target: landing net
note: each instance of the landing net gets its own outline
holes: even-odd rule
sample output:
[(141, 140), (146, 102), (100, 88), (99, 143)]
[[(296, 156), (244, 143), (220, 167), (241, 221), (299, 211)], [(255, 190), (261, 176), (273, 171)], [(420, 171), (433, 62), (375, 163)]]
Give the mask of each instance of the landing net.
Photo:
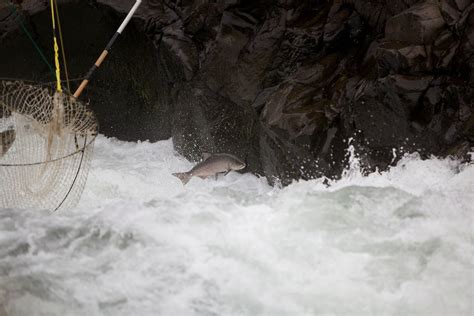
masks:
[(52, 92), (49, 88), (39, 85), (34, 85), (20, 81), (8, 81), (0, 80), (0, 208), (41, 208), (53, 210), (72, 207), (76, 205), (82, 193), (88, 173), (94, 142), (99, 128), (94, 113), (82, 103), (65, 92)]

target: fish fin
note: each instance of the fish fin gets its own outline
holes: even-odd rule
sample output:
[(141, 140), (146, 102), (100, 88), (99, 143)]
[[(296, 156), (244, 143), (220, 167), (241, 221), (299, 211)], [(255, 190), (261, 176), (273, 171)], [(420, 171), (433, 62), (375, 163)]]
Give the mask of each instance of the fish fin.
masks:
[(225, 172), (224, 175), (225, 176), (230, 173), (231, 170), (229, 170)]
[(208, 177), (206, 176), (197, 176), (202, 179), (206, 179)]
[(186, 185), (188, 183), (192, 176), (191, 174), (187, 172), (182, 172), (184, 173), (173, 173), (172, 175), (178, 178), (182, 181), (183, 185)]
[(203, 152), (202, 154), (203, 158), (203, 162), (204, 161), (206, 160), (212, 156), (212, 154), (207, 152)]

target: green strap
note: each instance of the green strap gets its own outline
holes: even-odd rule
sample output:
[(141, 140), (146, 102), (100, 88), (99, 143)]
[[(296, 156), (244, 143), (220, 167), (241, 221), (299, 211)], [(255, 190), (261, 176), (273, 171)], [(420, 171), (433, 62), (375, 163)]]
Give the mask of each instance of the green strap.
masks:
[(48, 61), (41, 49), (34, 40), (30, 33), (28, 31), (23, 22), (19, 13), (17, 14), (16, 10), (12, 3), (8, 0), (5, 0), (9, 7), (11, 12), (14, 16), (15, 20), (19, 22), (20, 26), (27, 36), (31, 42), (42, 59), (48, 67), (54, 77), (55, 77), (55, 73), (51, 65)]

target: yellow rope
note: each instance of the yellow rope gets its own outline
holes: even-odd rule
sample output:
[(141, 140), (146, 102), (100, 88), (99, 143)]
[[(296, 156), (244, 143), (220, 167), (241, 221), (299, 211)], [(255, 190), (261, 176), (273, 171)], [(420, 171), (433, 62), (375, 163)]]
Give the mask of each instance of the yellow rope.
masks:
[(57, 90), (58, 92), (62, 92), (61, 81), (60, 73), (59, 52), (59, 48), (57, 43), (56, 34), (55, 15), (54, 8), (54, 4), (53, 0), (50, 0), (51, 4), (52, 28), (53, 27), (54, 46), (55, 62), (55, 66), (56, 70), (55, 70), (57, 85)]
[(61, 51), (64, 69), (64, 71), (67, 87), (69, 93), (70, 91), (70, 85), (67, 66), (64, 41), (63, 39), (61, 25), (57, 1), (55, 1), (55, 8), (59, 34), (60, 40)]

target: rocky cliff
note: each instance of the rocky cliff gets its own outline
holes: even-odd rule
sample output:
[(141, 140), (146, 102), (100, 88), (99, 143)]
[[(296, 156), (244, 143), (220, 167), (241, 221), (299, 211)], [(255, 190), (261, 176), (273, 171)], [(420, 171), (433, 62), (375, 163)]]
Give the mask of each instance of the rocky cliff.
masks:
[[(246, 159), (252, 172), (266, 176), (269, 180), (286, 184), (295, 179), (307, 179), (322, 175), (337, 176), (345, 166), (347, 143), (351, 139), (366, 169), (386, 168), (405, 152), (418, 152), (422, 155), (454, 155), (465, 160), (474, 143), (474, 4), (467, 0), (335, 0), (213, 1), (209, 0), (183, 1), (144, 0), (129, 34), (132, 45), (124, 45), (124, 50), (134, 56), (134, 47), (140, 51), (140, 58), (128, 58), (130, 81), (139, 81), (135, 88), (128, 83), (124, 90), (143, 99), (127, 110), (130, 114), (122, 126), (141, 125), (130, 121), (141, 116), (148, 119), (146, 131), (137, 132), (125, 127), (125, 139), (143, 138), (158, 139), (172, 136), (176, 150), (190, 159), (198, 160), (203, 152), (229, 152)], [(0, 31), (4, 42), (15, 42), (16, 21), (7, 7), (0, 5)], [(102, 12), (113, 9), (117, 21), (132, 4), (133, 0), (97, 0), (86, 4)], [(31, 19), (46, 8), (47, 1), (22, 0), (20, 6), (23, 14)], [(110, 80), (110, 91), (102, 89), (100, 94), (105, 102), (116, 90)], [(62, 7), (85, 5), (74, 1), (62, 1)], [(105, 107), (104, 113), (116, 112), (119, 121), (122, 112)], [(123, 71), (122, 66), (117, 66), (108, 71), (112, 74)], [(128, 94), (109, 106), (117, 106)], [(133, 42), (140, 36), (146, 37), (141, 42)], [(0, 48), (0, 55), (11, 57)]]

